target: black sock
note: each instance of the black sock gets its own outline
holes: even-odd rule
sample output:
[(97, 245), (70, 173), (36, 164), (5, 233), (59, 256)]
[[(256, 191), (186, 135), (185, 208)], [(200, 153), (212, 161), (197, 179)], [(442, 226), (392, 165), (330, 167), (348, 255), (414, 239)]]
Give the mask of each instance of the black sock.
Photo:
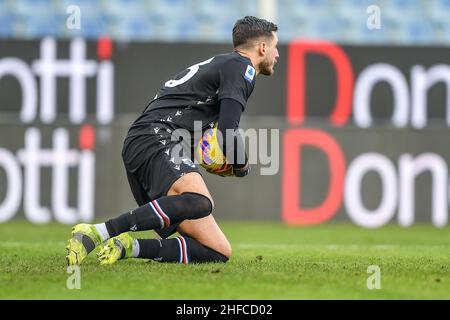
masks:
[(198, 193), (186, 192), (179, 195), (161, 197), (127, 213), (123, 214), (116, 218), (108, 220), (105, 224), (110, 237), (116, 236), (124, 232), (150, 230), (161, 228), (166, 228), (173, 224), (180, 222), (186, 219), (198, 219), (208, 216), (212, 210), (212, 204), (208, 197)]
[(175, 262), (187, 264), (191, 262), (194, 263), (217, 262), (227, 262), (229, 258), (212, 249), (201, 244), (195, 240), (185, 236), (179, 236), (179, 237), (168, 239), (138, 239), (139, 247), (139, 253), (138, 258), (152, 259), (161, 262)]

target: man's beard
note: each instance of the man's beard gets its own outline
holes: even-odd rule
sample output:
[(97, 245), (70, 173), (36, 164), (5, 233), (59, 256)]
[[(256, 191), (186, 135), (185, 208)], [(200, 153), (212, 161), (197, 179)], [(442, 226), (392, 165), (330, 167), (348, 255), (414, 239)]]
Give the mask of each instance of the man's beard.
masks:
[(271, 62), (267, 59), (263, 61), (259, 64), (259, 69), (261, 74), (264, 75), (269, 76), (273, 74), (273, 71)]

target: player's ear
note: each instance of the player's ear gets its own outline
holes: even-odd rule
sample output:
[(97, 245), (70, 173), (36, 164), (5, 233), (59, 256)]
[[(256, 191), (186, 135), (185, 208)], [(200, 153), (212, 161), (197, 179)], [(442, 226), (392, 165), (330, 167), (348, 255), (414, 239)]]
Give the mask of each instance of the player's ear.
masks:
[(262, 41), (259, 44), (258, 53), (262, 56), (265, 56), (267, 51), (267, 46), (266, 42)]

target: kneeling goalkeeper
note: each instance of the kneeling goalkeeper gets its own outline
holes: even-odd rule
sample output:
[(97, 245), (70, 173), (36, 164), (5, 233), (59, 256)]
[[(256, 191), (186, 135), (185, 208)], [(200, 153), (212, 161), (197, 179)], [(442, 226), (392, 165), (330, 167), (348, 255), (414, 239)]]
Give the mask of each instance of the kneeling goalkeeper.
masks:
[[(78, 224), (72, 230), (72, 238), (67, 241), (67, 260), (69, 265), (80, 264), (97, 246), (102, 245), (98, 258), (102, 264), (110, 264), (125, 258), (142, 258), (165, 262), (193, 263), (210, 262), (225, 262), (231, 257), (231, 246), (212, 215), (214, 202), (200, 173), (192, 158), (183, 158), (181, 162), (174, 161), (172, 153), (175, 147), (190, 148), (190, 155), (196, 146), (196, 141), (172, 140), (174, 131), (181, 128), (193, 133), (195, 120), (202, 122), (202, 130), (213, 128), (221, 132), (224, 138), (220, 140), (224, 154), (228, 155), (226, 141), (234, 141), (234, 160), (244, 158), (244, 161), (232, 161), (232, 165), (224, 165), (220, 174), (241, 177), (247, 175), (250, 169), (247, 158), (237, 154), (240, 150), (244, 153), (242, 140), (237, 131), (242, 113), (255, 84), (257, 74), (272, 75), (278, 58), (276, 25), (263, 19), (248, 16), (235, 22), (233, 30), (234, 52), (218, 55), (190, 67), (166, 82), (155, 97), (131, 126), (125, 139), (122, 154), (128, 180), (134, 197), (139, 207), (101, 224)], [(133, 239), (129, 231), (155, 230), (162, 239)], [(179, 237), (167, 238), (176, 232), (180, 233)], [(225, 138), (227, 134), (232, 135), (231, 139)]]

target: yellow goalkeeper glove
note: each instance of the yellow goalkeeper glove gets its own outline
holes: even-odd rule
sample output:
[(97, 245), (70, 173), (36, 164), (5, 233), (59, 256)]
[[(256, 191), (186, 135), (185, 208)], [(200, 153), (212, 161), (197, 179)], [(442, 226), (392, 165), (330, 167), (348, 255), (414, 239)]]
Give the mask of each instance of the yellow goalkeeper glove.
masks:
[(214, 174), (222, 176), (234, 176), (233, 168), (228, 162), (217, 140), (217, 126), (213, 128), (206, 130), (198, 144), (196, 152), (196, 156), (197, 160), (202, 167), (208, 172)]

